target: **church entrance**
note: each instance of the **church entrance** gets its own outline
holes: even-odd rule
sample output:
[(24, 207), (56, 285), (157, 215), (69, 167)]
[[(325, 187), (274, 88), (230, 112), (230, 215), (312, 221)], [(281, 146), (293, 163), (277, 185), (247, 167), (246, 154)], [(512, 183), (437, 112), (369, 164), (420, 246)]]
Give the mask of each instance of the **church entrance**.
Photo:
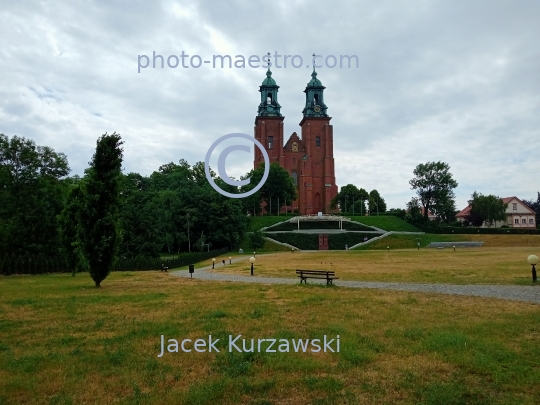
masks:
[(319, 234), (319, 239), (318, 250), (329, 250), (328, 243), (328, 235), (326, 234)]

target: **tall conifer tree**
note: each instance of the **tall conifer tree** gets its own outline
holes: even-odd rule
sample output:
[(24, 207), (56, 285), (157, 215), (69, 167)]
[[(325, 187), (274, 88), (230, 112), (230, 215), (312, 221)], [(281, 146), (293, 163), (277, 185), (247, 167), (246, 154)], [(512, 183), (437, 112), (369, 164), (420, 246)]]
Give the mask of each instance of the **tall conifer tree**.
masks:
[(101, 282), (108, 276), (116, 260), (121, 237), (119, 226), (119, 210), (121, 202), (120, 198), (121, 168), (123, 156), (122, 142), (119, 134), (114, 133), (110, 135), (106, 133), (98, 139), (96, 150), (89, 167), (86, 171), (86, 179), (84, 183), (84, 208), (81, 214), (81, 236), (82, 248), (88, 264), (90, 275), (95, 283), (96, 287), (100, 287)]

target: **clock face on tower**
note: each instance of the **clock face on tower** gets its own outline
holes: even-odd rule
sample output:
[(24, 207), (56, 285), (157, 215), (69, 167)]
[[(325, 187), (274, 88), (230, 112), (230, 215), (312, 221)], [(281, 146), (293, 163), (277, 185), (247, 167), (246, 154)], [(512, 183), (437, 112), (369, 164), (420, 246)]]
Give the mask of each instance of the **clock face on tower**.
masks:
[(321, 111), (321, 109), (319, 105), (315, 105), (314, 107), (314, 111), (317, 112), (317, 113)]

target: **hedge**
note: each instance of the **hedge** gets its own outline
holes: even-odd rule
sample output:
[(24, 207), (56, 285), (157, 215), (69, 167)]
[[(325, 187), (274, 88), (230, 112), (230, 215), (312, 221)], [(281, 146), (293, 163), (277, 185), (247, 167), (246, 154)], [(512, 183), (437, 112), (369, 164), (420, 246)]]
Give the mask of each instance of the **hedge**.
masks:
[(437, 234), (540, 234), (540, 229), (528, 228), (487, 228), (465, 227), (448, 227), (426, 226), (421, 227), (425, 232)]
[(363, 242), (365, 237), (369, 240), (373, 238), (381, 235), (382, 234), (364, 233), (360, 233), (344, 232), (346, 233), (334, 234), (330, 234), (328, 237), (329, 250), (344, 250), (346, 243), (349, 248), (359, 243)]
[(289, 244), (298, 248), (302, 250), (318, 250), (318, 234), (294, 233), (278, 233), (276, 234), (269, 234), (265, 235), (275, 240), (280, 242)]
[[(287, 243), (302, 250), (318, 250), (318, 242), (319, 234), (291, 233), (278, 233), (276, 234), (266, 234), (271, 238), (280, 242)], [(328, 234), (328, 244), (330, 250), (345, 250), (346, 243), (350, 247), (361, 242), (363, 242), (365, 237), (371, 239), (381, 235), (379, 234), (353, 232), (345, 232), (337, 234)]]
[[(0, 257), (0, 273), (5, 275), (20, 274), (64, 273), (73, 271), (62, 256), (24, 256), (6, 255)], [(227, 253), (229, 249), (221, 249), (208, 252), (192, 253), (184, 253), (172, 258), (145, 258), (119, 259), (113, 269), (114, 271), (160, 270), (162, 264), (170, 269), (184, 266), (198, 262)]]

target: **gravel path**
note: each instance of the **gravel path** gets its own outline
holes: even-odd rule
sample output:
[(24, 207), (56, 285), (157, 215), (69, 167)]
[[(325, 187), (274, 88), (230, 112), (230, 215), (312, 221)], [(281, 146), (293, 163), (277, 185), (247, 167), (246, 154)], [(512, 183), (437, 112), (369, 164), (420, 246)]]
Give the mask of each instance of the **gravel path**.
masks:
[[(540, 304), (540, 286), (483, 285), (462, 285), (440, 284), (426, 284), (379, 282), (343, 281), (337, 280), (333, 282), (338, 287), (358, 288), (381, 289), (403, 291), (436, 293), (467, 296), (486, 297), (528, 302)], [(280, 278), (270, 277), (248, 276), (220, 273), (207, 271), (212, 267), (207, 265), (207, 267), (195, 269), (194, 278), (204, 280), (227, 281), (251, 283), (274, 284), (299, 284), (298, 278)], [(187, 270), (170, 272), (172, 275), (189, 278), (190, 276)], [(313, 284), (326, 284), (325, 280), (316, 280), (312, 279), (308, 281)], [(243, 260), (248, 260), (248, 256), (234, 258), (232, 262), (237, 262)], [(216, 263), (216, 269), (219, 269), (224, 265)]]

